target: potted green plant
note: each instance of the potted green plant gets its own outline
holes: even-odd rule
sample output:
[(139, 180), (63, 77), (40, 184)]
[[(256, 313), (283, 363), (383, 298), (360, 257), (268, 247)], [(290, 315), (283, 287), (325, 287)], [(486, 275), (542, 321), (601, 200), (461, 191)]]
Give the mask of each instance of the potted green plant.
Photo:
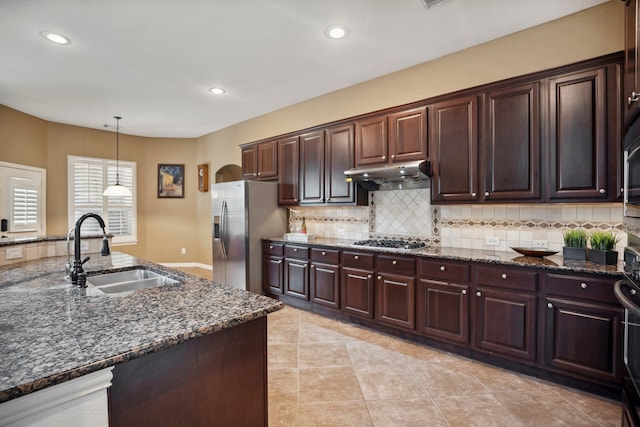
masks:
[(565, 231), (563, 234), (564, 245), (563, 250), (563, 259), (586, 260), (587, 258), (587, 249), (588, 235), (585, 229), (580, 228), (576, 228)]
[(621, 237), (610, 231), (603, 231), (597, 230), (592, 232), (589, 237), (589, 242), (591, 247), (588, 252), (589, 261), (591, 261), (599, 264), (612, 265), (617, 263), (618, 252), (613, 250)]

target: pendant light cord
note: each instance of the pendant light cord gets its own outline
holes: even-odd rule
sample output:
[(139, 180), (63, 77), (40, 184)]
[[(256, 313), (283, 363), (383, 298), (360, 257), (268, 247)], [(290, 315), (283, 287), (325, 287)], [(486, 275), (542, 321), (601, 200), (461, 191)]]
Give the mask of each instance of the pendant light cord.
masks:
[(116, 185), (119, 185), (119, 120), (123, 117), (118, 116), (114, 116), (114, 117), (117, 121), (117, 151), (116, 164), (117, 168), (116, 175)]

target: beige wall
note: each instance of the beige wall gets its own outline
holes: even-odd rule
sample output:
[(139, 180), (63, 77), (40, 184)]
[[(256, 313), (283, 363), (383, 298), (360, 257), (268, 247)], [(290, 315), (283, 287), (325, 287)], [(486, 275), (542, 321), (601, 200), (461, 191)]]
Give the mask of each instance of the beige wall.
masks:
[(46, 140), (47, 122), (4, 106), (0, 104), (0, 160), (8, 162), (42, 168), (47, 168), (47, 149)]

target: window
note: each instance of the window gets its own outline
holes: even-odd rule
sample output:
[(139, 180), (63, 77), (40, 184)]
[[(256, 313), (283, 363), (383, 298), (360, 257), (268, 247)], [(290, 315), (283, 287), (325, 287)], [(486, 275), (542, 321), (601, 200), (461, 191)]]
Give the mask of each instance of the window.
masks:
[[(68, 156), (68, 173), (69, 229), (73, 228), (78, 218), (87, 213), (95, 213), (100, 215), (105, 221), (109, 233), (113, 235), (113, 244), (128, 244), (137, 242), (136, 205), (136, 162), (119, 161), (119, 183), (129, 188), (133, 195), (126, 197), (106, 197), (102, 194), (105, 188), (109, 185), (115, 184), (116, 180), (117, 165), (115, 160)], [(96, 221), (91, 220), (83, 223), (81, 231), (82, 235), (101, 234), (102, 231)]]
[(44, 169), (4, 162), (0, 162), (0, 218), (7, 220), (7, 230), (2, 231), (2, 235), (11, 235), (16, 232), (15, 237), (46, 235), (45, 193), (46, 183), (46, 173)]

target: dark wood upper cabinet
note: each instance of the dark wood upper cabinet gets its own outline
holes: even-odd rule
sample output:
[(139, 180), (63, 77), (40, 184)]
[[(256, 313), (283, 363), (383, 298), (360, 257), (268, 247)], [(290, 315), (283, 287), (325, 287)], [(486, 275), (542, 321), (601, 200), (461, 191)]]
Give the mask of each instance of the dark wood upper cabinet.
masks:
[(356, 184), (351, 182), (346, 182), (345, 178), (344, 171), (353, 168), (354, 164), (354, 124), (347, 124), (328, 128), (326, 131), (326, 145), (325, 160), (326, 164), (325, 185), (325, 199), (327, 203), (351, 203), (355, 202), (356, 192)]
[(420, 160), (428, 158), (426, 106), (416, 108), (396, 113), (390, 114), (388, 118), (389, 131), (388, 138), (388, 152), (391, 162), (403, 162), (415, 160)]
[(356, 167), (364, 166), (372, 164), (386, 163), (388, 154), (387, 131), (387, 115), (382, 115), (361, 120), (356, 123), (356, 148), (355, 153)]
[(434, 201), (473, 201), (478, 200), (478, 96), (469, 96), (445, 101), (429, 106), (430, 116), (430, 140), (432, 153), (432, 166), (433, 170), (432, 183), (432, 197)]
[(278, 141), (278, 163), (280, 166), (278, 188), (278, 201), (279, 205), (297, 205), (299, 201), (299, 140), (297, 136), (284, 139)]
[(549, 80), (549, 183), (548, 187), (550, 199), (607, 199), (609, 190), (607, 180), (607, 101), (606, 92), (607, 82), (606, 67), (556, 77)]
[(540, 159), (541, 155), (540, 132), (540, 118), (539, 83), (538, 82), (495, 90), (486, 94), (486, 138), (483, 146), (485, 160), (483, 164), (484, 188), (483, 198), (491, 200), (523, 200), (540, 198)]
[(243, 179), (259, 179), (263, 180), (270, 179), (274, 179), (278, 177), (278, 170), (277, 161), (278, 157), (277, 150), (278, 145), (277, 140), (273, 140), (242, 148), (242, 173)]
[(640, 102), (638, 94), (640, 93), (640, 70), (638, 46), (640, 45), (640, 10), (639, 6), (640, 0), (626, 0), (624, 33), (625, 43), (624, 91), (623, 99), (625, 107), (624, 122), (628, 127), (635, 120), (640, 112)]
[(300, 203), (325, 203), (324, 193), (325, 177), (325, 146), (324, 131), (320, 130), (301, 135), (300, 138)]

